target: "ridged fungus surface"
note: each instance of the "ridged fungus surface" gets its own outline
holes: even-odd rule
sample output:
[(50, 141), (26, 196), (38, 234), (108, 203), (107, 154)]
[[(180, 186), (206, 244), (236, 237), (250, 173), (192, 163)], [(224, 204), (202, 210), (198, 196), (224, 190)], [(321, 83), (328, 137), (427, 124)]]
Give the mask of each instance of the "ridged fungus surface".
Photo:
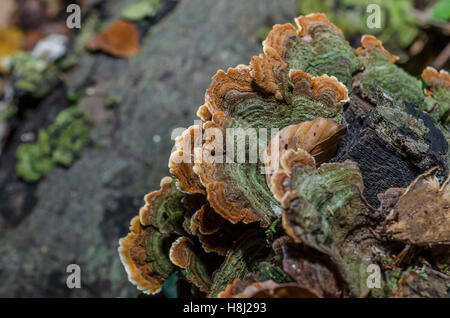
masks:
[[(175, 272), (186, 282), (192, 284), (192, 295), (208, 297), (389, 297), (448, 297), (449, 278), (447, 269), (449, 236), (449, 121), (450, 81), (448, 73), (428, 68), (421, 74), (427, 88), (422, 88), (422, 82), (395, 65), (397, 57), (388, 52), (374, 36), (362, 36), (360, 49), (351, 48), (340, 30), (321, 13), (295, 18), (296, 27), (290, 23), (274, 26), (263, 43), (263, 52), (250, 60), (249, 64), (217, 71), (197, 112), (199, 120), (176, 139), (175, 148), (169, 159), (170, 177), (162, 178), (161, 189), (148, 194), (138, 216), (132, 220), (129, 235), (120, 240), (119, 253), (130, 281), (146, 294), (158, 293), (167, 278)], [(379, 276), (372, 282), (373, 269), (378, 269)]]

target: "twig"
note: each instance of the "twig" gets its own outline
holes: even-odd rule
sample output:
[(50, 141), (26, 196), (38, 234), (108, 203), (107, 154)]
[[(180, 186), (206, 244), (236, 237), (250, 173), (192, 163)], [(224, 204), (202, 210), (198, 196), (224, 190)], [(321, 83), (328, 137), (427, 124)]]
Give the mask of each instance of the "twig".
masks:
[(409, 243), (408, 245), (406, 245), (404, 249), (395, 257), (394, 263), (397, 267), (398, 266), (400, 265), (407, 254), (408, 253), (411, 246)]
[(416, 18), (417, 23), (422, 27), (426, 28), (427, 27), (435, 27), (439, 29), (445, 35), (449, 35), (450, 33), (450, 23), (443, 21), (436, 21), (429, 18), (429, 10), (422, 11), (418, 10), (413, 10), (413, 12)]
[(364, 298), (368, 297), (368, 296), (370, 293), (371, 289), (368, 287), (366, 287), (361, 293), (358, 297), (359, 298)]
[(446, 47), (444, 49), (438, 56), (433, 63), (433, 67), (438, 70), (441, 69), (450, 57), (450, 43), (448, 43)]

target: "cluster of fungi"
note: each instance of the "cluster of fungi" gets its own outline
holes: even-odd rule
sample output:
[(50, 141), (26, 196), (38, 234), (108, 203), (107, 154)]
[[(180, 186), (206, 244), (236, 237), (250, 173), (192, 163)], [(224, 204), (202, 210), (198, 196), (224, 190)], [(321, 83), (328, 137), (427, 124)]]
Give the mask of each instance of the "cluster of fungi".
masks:
[[(146, 294), (158, 293), (169, 276), (177, 272), (179, 293), (190, 297), (448, 297), (450, 288), (449, 264), (450, 224), (449, 143), (450, 137), (450, 74), (429, 68), (423, 72), (424, 88), (421, 80), (411, 76), (395, 65), (396, 57), (390, 54), (374, 36), (363, 36), (360, 49), (353, 49), (345, 39), (341, 31), (322, 14), (310, 14), (296, 19), (297, 28), (291, 24), (275, 25), (263, 43), (264, 53), (252, 58), (249, 64), (216, 73), (197, 113), (202, 123), (189, 127), (176, 141), (176, 148), (169, 160), (170, 176), (161, 180), (161, 189), (148, 194), (138, 216), (132, 219), (129, 235), (120, 240), (119, 253), (130, 281)], [(217, 145), (213, 137), (204, 134), (210, 127), (221, 131), (225, 140), (228, 128), (278, 128), (276, 150), (270, 143), (258, 141), (256, 145), (263, 155), (254, 163), (235, 163), (198, 160), (198, 153), (205, 157), (236, 150)], [(372, 282), (373, 266), (379, 268), (379, 277)]]

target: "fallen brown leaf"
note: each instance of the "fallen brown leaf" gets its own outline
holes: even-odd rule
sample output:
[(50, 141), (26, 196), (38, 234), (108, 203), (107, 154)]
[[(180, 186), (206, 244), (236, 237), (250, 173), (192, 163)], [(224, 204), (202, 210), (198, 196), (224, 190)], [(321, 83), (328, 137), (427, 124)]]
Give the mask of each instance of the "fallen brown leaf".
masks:
[(138, 30), (136, 26), (132, 23), (124, 20), (119, 20), (110, 25), (110, 26), (95, 36), (88, 42), (88, 50), (101, 50), (114, 56), (126, 58), (135, 56), (139, 53)]
[(410, 244), (422, 245), (433, 244), (450, 244), (450, 186), (448, 178), (441, 187), (436, 176), (438, 169), (434, 168), (421, 175), (409, 186), (404, 194), (399, 199), (387, 218), (387, 233), (392, 235), (394, 239)]

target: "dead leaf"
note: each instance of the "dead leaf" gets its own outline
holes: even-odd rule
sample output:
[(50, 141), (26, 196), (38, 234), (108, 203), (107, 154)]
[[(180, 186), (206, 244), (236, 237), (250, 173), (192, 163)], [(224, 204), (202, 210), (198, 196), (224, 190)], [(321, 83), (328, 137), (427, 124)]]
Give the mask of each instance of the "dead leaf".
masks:
[[(21, 30), (15, 27), (6, 27), (4, 28), (0, 28), (0, 62), (4, 58), (9, 56), (19, 51), (23, 48), (24, 42), (24, 35)], [(5, 72), (0, 63), (0, 73)]]
[(136, 56), (139, 52), (138, 29), (135, 24), (124, 20), (120, 20), (115, 22), (106, 29), (95, 36), (88, 42), (88, 50), (101, 50), (114, 56), (126, 58)]
[(391, 234), (393, 238), (408, 244), (424, 245), (433, 244), (450, 244), (450, 186), (448, 178), (441, 187), (436, 176), (438, 169), (434, 168), (421, 175), (409, 186), (404, 194), (399, 199), (387, 218), (387, 233)]

